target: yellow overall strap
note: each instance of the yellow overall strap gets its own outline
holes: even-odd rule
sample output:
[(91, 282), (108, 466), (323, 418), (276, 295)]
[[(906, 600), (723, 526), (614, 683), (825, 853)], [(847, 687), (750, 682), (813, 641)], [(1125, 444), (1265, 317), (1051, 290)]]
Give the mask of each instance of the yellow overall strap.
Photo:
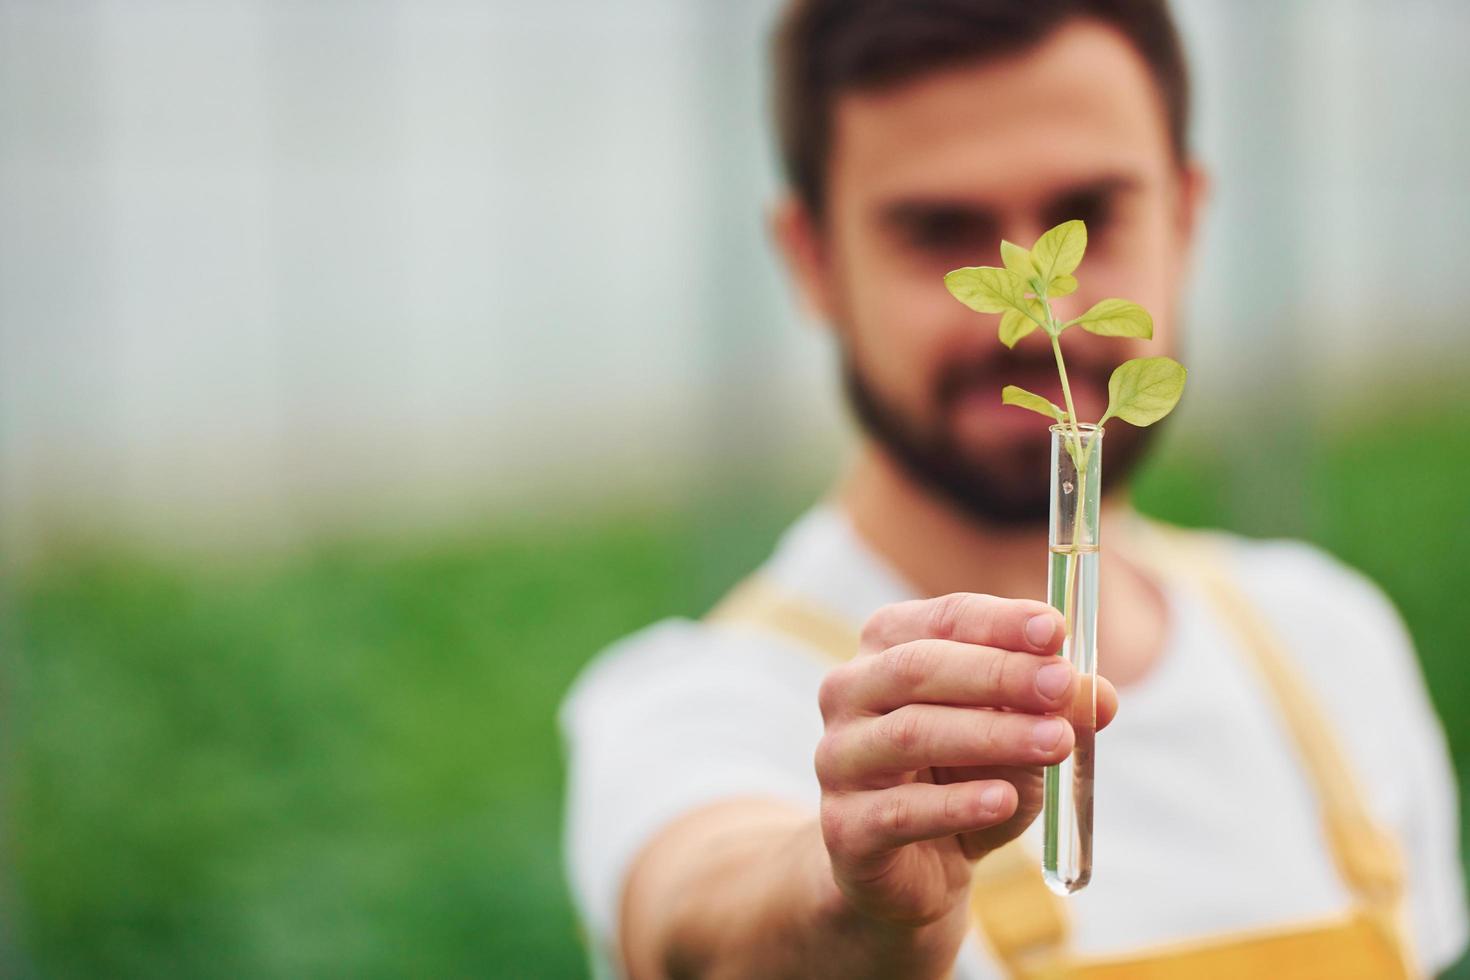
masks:
[[(1353, 770), (1332, 731), (1332, 726), (1275, 630), (1233, 580), (1220, 547), (1204, 533), (1182, 531), (1137, 518), (1132, 521), (1130, 540), (1142, 549), (1141, 556), (1164, 576), (1186, 577), (1197, 583), (1220, 617), (1236, 634), (1242, 649), (1277, 703), (1278, 713), (1290, 733), (1319, 804), (1325, 839), (1341, 876), (1358, 901), (1354, 917), (1378, 932), (1398, 958), (1391, 973), (1358, 975), (1414, 976), (1404, 904), (1404, 862), (1397, 840), (1373, 819)], [(1332, 962), (1353, 962), (1337, 953)], [(1365, 943), (1381, 946), (1365, 935)]]
[[(1013, 976), (1036, 980), (1062, 978), (1069, 980), (1218, 980), (1247, 977), (1389, 980), (1415, 975), (1402, 900), (1402, 860), (1395, 840), (1375, 824), (1326, 719), (1276, 634), (1250, 599), (1233, 583), (1223, 557), (1205, 535), (1174, 530), (1137, 519), (1129, 541), (1142, 550), (1140, 556), (1164, 578), (1195, 581), (1266, 685), (1294, 742), (1319, 802), (1327, 846), (1356, 901), (1354, 908), (1333, 918), (1204, 936), (1109, 956), (1074, 957), (1064, 949), (1018, 951), (992, 938), (992, 945)], [(986, 897), (996, 907), (977, 911), (977, 920), (1002, 914), (1004, 896)]]
[(1275, 980), (1405, 980), (1414, 975), (1407, 971), (1397, 937), (1383, 930), (1372, 918), (1357, 912), (1317, 921), (1207, 935), (1107, 956), (1059, 957), (1041, 968), (1012, 969), (1012, 975), (1027, 980), (1238, 980), (1260, 978)]
[(728, 593), (704, 618), (707, 622), (752, 625), (796, 640), (837, 662), (848, 660), (858, 651), (860, 633), (848, 622), (807, 603), (795, 599), (757, 574), (749, 576)]

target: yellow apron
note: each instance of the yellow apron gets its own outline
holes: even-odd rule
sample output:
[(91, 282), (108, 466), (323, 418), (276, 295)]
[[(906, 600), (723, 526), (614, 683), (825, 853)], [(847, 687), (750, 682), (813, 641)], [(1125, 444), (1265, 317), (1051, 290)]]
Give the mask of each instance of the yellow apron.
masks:
[[(1070, 949), (1067, 904), (1044, 884), (1038, 859), (1017, 839), (986, 856), (975, 867), (970, 907), (977, 931), (1011, 976), (1028, 980), (1154, 980), (1161, 977), (1194, 980), (1267, 977), (1282, 980), (1391, 980), (1416, 976), (1407, 932), (1402, 859), (1396, 840), (1373, 820), (1326, 720), (1268, 623), (1231, 580), (1208, 537), (1134, 518), (1128, 537), (1155, 572), (1165, 578), (1187, 578), (1201, 589), (1262, 678), (1288, 728), (1317, 797), (1326, 842), (1355, 903), (1340, 916), (1246, 931), (1213, 934), (1120, 955), (1080, 956)], [(707, 617), (708, 621), (744, 623), (793, 638), (835, 660), (849, 659), (859, 647), (854, 626), (779, 590), (755, 575), (733, 590)]]

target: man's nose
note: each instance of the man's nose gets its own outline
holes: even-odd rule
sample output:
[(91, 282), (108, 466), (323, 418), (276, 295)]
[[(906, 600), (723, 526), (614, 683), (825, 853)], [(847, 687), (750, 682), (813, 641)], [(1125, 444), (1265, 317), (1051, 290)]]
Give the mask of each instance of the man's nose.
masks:
[(1080, 291), (1061, 298), (1050, 298), (1050, 303), (1054, 315), (1058, 321), (1064, 323), (1084, 312), (1086, 308)]

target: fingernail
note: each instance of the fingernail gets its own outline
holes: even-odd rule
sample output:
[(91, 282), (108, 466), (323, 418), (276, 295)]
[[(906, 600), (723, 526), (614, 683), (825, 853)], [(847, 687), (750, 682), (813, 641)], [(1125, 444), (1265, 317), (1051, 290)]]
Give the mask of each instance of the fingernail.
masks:
[(1059, 719), (1052, 718), (1036, 724), (1033, 730), (1033, 740), (1037, 747), (1044, 751), (1050, 751), (1056, 748), (1062, 738), (1064, 731), (1064, 723)]
[(1056, 617), (1051, 614), (1040, 614), (1029, 619), (1024, 628), (1025, 635), (1029, 642), (1038, 647), (1044, 647), (1051, 641), (1055, 633), (1056, 625)]
[(1061, 697), (1067, 690), (1070, 685), (1072, 674), (1072, 668), (1064, 661), (1059, 660), (1041, 667), (1037, 672), (1035, 682), (1038, 690), (1044, 698), (1054, 701)]
[(992, 785), (982, 791), (980, 801), (983, 807), (990, 812), (998, 812), (1002, 807), (1005, 797), (1005, 790), (999, 786)]

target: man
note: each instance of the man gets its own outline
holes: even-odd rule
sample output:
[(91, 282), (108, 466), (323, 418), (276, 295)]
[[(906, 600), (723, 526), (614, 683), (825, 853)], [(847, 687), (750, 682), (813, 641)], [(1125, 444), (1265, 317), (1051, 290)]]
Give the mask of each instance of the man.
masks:
[(1128, 297), (1155, 313), (1153, 342), (1067, 334), (1063, 341), (1079, 417), (1101, 416), (1109, 370), (1126, 357), (1175, 352), (1180, 298), (1205, 182), (1188, 151), (1184, 60), (1163, 0), (795, 0), (777, 35), (777, 103), (790, 195), (775, 215), (775, 234), (802, 295), (834, 330), (863, 440), (831, 498), (796, 523), (750, 588), (705, 622), (665, 621), (614, 646), (583, 674), (562, 712), (570, 748), (569, 843), (574, 886), (602, 969), (635, 976), (1382, 976), (1435, 972), (1458, 958), (1467, 938), (1453, 792), (1444, 745), (1404, 630), (1384, 597), (1365, 580), (1309, 546), (1214, 535), (1172, 567), (1126, 501), (1125, 482), (1151, 432), (1114, 422), (1106, 434), (1097, 721), (1112, 724), (1097, 753), (1097, 866), (1092, 884), (1052, 907), (1033, 890), (1041, 770), (1071, 753), (1079, 679), (1059, 657), (1063, 620), (1041, 600), (1048, 497), (1044, 419), (999, 404), (1006, 382), (1061, 400), (1049, 348), (1039, 330), (1007, 352), (988, 323), (950, 298), (941, 276), (957, 266), (998, 263), (1001, 237), (1026, 245), (1059, 221), (1083, 218), (1090, 236), (1077, 294), (1056, 302), (1063, 319), (1108, 296)]

